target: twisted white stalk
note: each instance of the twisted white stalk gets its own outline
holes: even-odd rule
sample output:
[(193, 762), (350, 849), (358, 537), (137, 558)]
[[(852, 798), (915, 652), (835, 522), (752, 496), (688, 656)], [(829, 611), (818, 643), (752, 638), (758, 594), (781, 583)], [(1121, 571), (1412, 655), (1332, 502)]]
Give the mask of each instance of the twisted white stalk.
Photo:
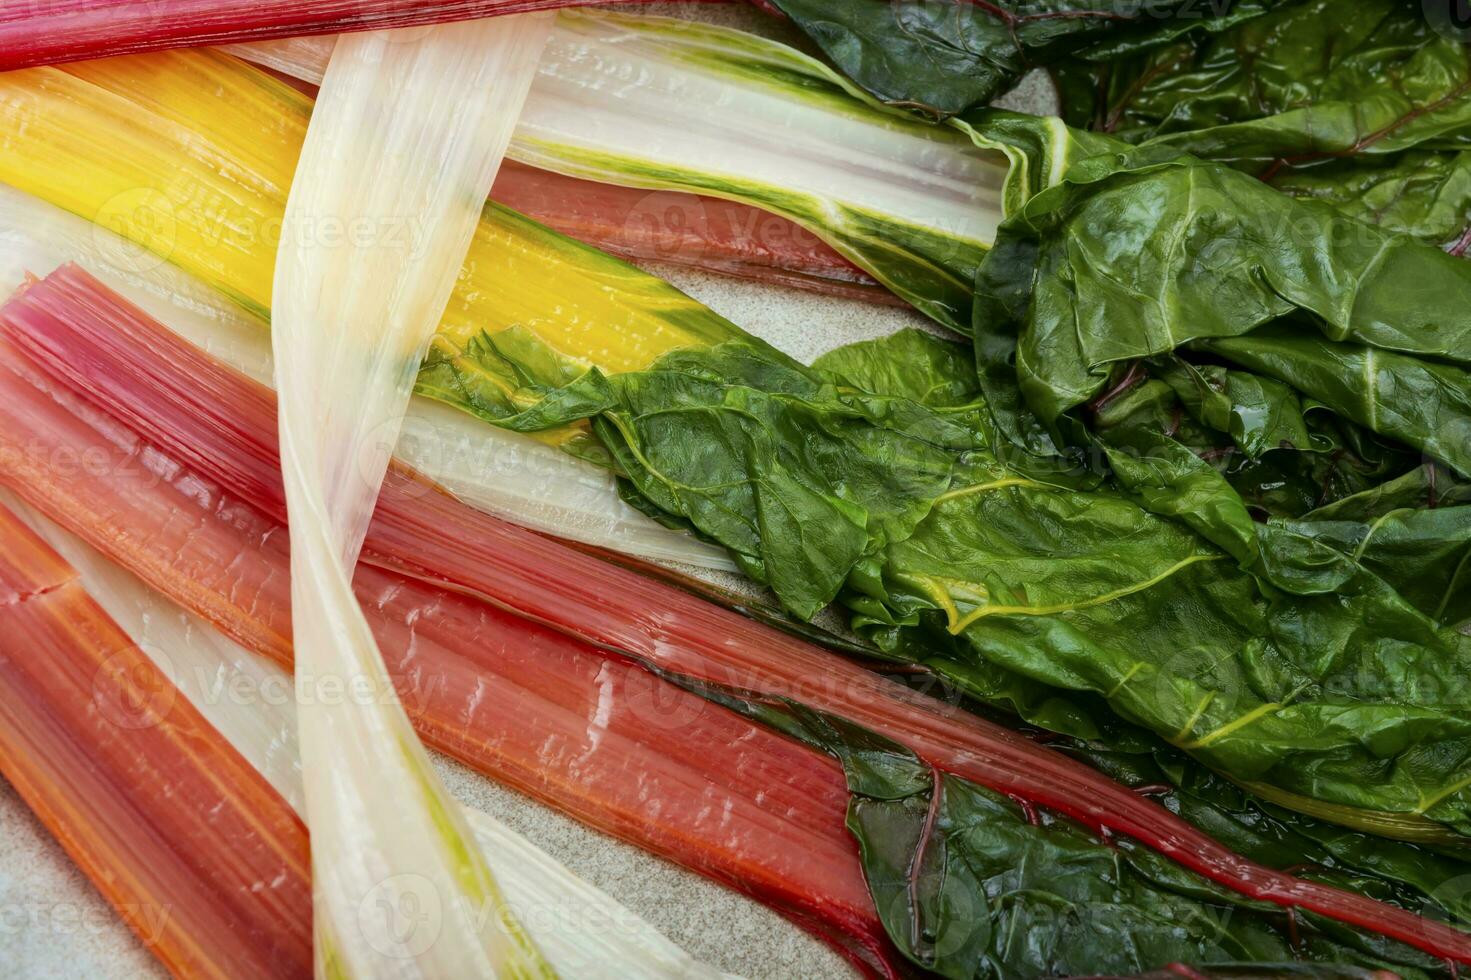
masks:
[(422, 357), (441, 317), (524, 100), (551, 23), (548, 16), (531, 15), (399, 31), (345, 35), (337, 42), (311, 121), (288, 201), (274, 284), (272, 337), (279, 404), (282, 467), (290, 520), (293, 624), (298, 690), (310, 690), (298, 713), (308, 823), (312, 830), (318, 975), (405, 979), (551, 976), (552, 971), (508, 909), (462, 815), (440, 783), (401, 706), (350, 582)]

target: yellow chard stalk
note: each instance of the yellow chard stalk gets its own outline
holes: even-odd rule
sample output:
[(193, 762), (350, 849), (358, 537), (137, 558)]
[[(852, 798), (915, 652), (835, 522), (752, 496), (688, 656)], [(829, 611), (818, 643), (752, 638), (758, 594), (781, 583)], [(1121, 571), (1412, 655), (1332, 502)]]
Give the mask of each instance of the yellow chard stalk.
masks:
[[(137, 263), (169, 262), (215, 287), (254, 314), (270, 319), (273, 278), (286, 201), (313, 107), (311, 99), (231, 55), (191, 49), (0, 74), (0, 180), (117, 233), (138, 246)], [(596, 366), (610, 373), (641, 368), (673, 349), (711, 344), (744, 335), (737, 327), (658, 278), (492, 204), (483, 211), (431, 346), (430, 365), (419, 379), (418, 391), (480, 415), (512, 411), (521, 401), (522, 378), (471, 352), (478, 343), (514, 339), (581, 368)], [(542, 437), (565, 440), (569, 431)]]

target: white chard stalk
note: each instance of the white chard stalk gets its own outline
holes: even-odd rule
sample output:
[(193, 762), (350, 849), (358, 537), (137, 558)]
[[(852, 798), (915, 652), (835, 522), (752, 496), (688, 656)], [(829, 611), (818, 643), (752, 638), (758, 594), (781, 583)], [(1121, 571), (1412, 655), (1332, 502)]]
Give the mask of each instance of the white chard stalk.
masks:
[(942, 319), (931, 298), (939, 282), (967, 291), (1002, 218), (1002, 191), (1009, 166), (1001, 155), (979, 149), (964, 135), (879, 106), (819, 61), (782, 44), (745, 32), (689, 21), (597, 11), (562, 11), (518, 127), (510, 155), (519, 161), (573, 176), (637, 187), (689, 191), (753, 204), (801, 224), (922, 311)]
[[(880, 105), (816, 59), (785, 45), (742, 31), (683, 20), (594, 10), (560, 11), (510, 148), (511, 157), (543, 169), (618, 185), (693, 192), (744, 202), (784, 216), (802, 225), (924, 312), (947, 325), (969, 327), (969, 297), (976, 267), (1003, 219), (1010, 165), (1002, 153), (979, 147), (969, 134)], [(317, 38), (230, 45), (229, 52), (307, 81), (319, 80), (329, 42)]]
[(525, 15), (402, 31), (355, 33), (339, 39), (325, 75), (288, 201), (274, 284), (272, 337), (279, 404), (282, 466), (290, 521), (294, 644), (299, 687), (313, 691), (298, 712), (308, 824), (312, 829), (318, 976), (448, 978), (549, 976), (553, 972), (510, 911), (466, 821), (441, 784), (394, 693), (394, 687), (350, 585), (354, 568), (423, 355), (442, 315), (526, 94), (552, 20), (545, 15)]

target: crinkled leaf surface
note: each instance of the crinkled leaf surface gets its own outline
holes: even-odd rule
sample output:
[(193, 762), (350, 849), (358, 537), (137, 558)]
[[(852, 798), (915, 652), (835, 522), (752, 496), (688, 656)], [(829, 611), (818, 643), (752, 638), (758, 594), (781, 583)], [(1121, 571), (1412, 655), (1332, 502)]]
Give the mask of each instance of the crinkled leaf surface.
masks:
[(1471, 189), (1461, 154), (1471, 141), (1471, 50), (1464, 32), (1450, 29), (1434, 6), (1399, 0), (1369, 0), (1347, 4), (1332, 0), (1281, 3), (1225, 30), (1190, 32), (1177, 42), (1140, 51), (1118, 45), (1056, 67), (1068, 121), (1137, 142), (1153, 141), (1261, 174), (1287, 193), (1331, 201), (1351, 214), (1440, 245), (1456, 248), (1471, 223)]
[(1271, 185), (1292, 196), (1327, 202), (1342, 211), (1392, 231), (1399, 231), (1462, 256), (1471, 244), (1471, 151), (1412, 150), (1386, 157), (1354, 157), (1327, 160), (1310, 167), (1284, 167), (1270, 177)]
[[(1471, 345), (1471, 267), (1437, 250), (1359, 222), (1317, 202), (1293, 200), (1228, 167), (1148, 149), (1119, 157), (1093, 157), (1073, 167), (1064, 182), (1033, 197), (1004, 227), (978, 278), (978, 350), (983, 386), (999, 426), (1011, 439), (1035, 451), (1056, 451), (1056, 443), (1024, 416), (1031, 412), (1053, 430), (1062, 416), (1106, 392), (1115, 365), (1196, 345), (1232, 360), (1267, 336), (1281, 337), (1285, 346), (1324, 341), (1266, 373), (1292, 385), (1315, 374), (1318, 382), (1305, 392), (1352, 422), (1440, 457), (1463, 472), (1471, 471), (1471, 441), (1464, 439)], [(1360, 353), (1355, 390), (1329, 383), (1323, 361), (1347, 358)], [(1378, 371), (1378, 355), (1392, 359), (1394, 366)]]
[(1334, 0), (1307, 0), (1279, 5), (1225, 31), (1194, 31), (1179, 44), (1154, 48), (1132, 58), (1095, 59), (1091, 88), (1101, 94), (1101, 106), (1088, 106), (1081, 87), (1071, 90), (1063, 112), (1075, 124), (1089, 124), (1134, 142), (1160, 137), (1179, 148), (1217, 159), (1273, 159), (1346, 152), (1383, 155), (1416, 145), (1451, 149), (1466, 146), (1471, 110), (1461, 98), (1471, 81), (1471, 66), (1464, 40), (1432, 26), (1420, 4), (1394, 0), (1362, 0), (1348, 5)]
[(884, 102), (914, 108), (941, 118), (979, 108), (1007, 90), (1029, 69), (1120, 35), (1135, 39), (1187, 29), (1199, 20), (1198, 16), (1176, 22), (1171, 15), (1195, 6), (1188, 0), (1166, 0), (1145, 6), (1083, 0), (1002, 0), (992, 3), (953, 2), (946, 0), (849, 0), (840, 4), (820, 0), (771, 0), (771, 4), (792, 19), (851, 79)]

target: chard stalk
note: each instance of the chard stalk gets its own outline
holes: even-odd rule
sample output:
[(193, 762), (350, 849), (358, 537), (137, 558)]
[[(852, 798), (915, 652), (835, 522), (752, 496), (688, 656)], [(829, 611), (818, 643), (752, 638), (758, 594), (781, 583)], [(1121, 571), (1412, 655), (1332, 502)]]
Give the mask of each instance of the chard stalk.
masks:
[[(281, 461), (291, 523), (291, 569), (297, 673), (320, 687), (299, 713), (308, 820), (317, 835), (313, 857), (319, 976), (410, 977), (529, 977), (554, 975), (513, 914), (412, 729), (354, 594), (351, 575), (423, 353), (441, 316), (523, 101), (550, 24), (543, 14), (432, 27), (420, 36), (385, 31), (346, 35), (335, 46), (291, 188), (276, 265), (272, 338), (279, 402)], [(353, 694), (333, 696), (328, 683)]]
[(146, 947), (177, 976), (220, 978), (250, 976), (305, 977), (312, 967), (311, 888), (306, 831), (297, 815), (256, 769), (176, 690), (151, 659), (86, 593), (76, 571), (11, 512), (0, 510), (0, 770)]
[[(1003, 153), (979, 148), (967, 135), (880, 105), (814, 58), (751, 33), (681, 20), (597, 11), (560, 13), (512, 143), (512, 157), (542, 169), (622, 186), (703, 194), (759, 207), (794, 221), (937, 322), (967, 332), (975, 270), (1001, 221), (1009, 167)], [(327, 47), (325, 41), (295, 40), (231, 50), (303, 80), (319, 80)]]
[(211, 43), (301, 35), (409, 27), (551, 9), (589, 0), (262, 0), (32, 0), (0, 10), (0, 70)]

